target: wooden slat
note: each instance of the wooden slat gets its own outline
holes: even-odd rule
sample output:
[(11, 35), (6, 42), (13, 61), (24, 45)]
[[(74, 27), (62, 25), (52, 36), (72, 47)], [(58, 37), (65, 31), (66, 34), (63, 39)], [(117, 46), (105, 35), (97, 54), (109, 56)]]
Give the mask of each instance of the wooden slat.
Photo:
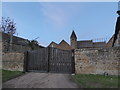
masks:
[(72, 73), (73, 67), (74, 69), (73, 64), (72, 51), (70, 50), (62, 50), (54, 48), (41, 48), (41, 49), (33, 51), (29, 51), (28, 54), (28, 71), (44, 71), (48, 72), (47, 71), (51, 72), (62, 73)]
[(57, 72), (62, 73), (60, 72), (65, 73), (71, 73), (72, 71), (71, 67), (72, 68), (71, 64), (72, 62), (71, 63), (72, 58), (71, 60), (72, 56), (71, 58), (72, 54), (72, 52), (71, 51), (67, 51), (53, 48), (51, 48), (50, 51), (50, 60), (49, 58), (50, 62), (49, 60), (50, 64), (50, 72)]
[(29, 51), (28, 54), (28, 60), (29, 58), (28, 63), (28, 71), (44, 71), (42, 72), (47, 71), (48, 67), (47, 68), (48, 58), (48, 53), (47, 48), (43, 48), (45, 49), (41, 48), (43, 49), (33, 51)]

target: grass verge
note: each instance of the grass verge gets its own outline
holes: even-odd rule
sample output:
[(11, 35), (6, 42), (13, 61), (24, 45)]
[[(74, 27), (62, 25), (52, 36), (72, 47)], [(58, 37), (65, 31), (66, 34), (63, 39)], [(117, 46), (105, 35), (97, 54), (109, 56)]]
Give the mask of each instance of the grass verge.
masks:
[(16, 77), (24, 74), (23, 72), (19, 71), (13, 71), (5, 70), (1, 70), (2, 72), (2, 82), (4, 82), (11, 79), (16, 78)]
[(88, 74), (90, 75), (83, 74), (79, 74), (81, 75), (73, 75), (72, 78), (74, 81), (78, 83), (81, 87), (82, 88), (116, 88), (120, 87), (119, 85), (118, 87), (119, 82), (118, 84), (118, 78), (120, 81), (120, 76), (111, 76), (97, 75)]

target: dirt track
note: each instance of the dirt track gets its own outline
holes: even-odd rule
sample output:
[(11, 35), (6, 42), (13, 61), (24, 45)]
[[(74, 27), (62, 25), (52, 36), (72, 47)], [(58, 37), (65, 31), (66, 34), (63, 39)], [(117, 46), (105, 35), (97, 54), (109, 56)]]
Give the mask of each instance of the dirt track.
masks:
[(78, 85), (71, 81), (69, 77), (69, 74), (63, 74), (47, 73), (36, 73), (30, 72), (32, 73), (28, 73), (24, 75), (14, 79), (8, 81), (3, 84), (3, 88), (78, 88)]

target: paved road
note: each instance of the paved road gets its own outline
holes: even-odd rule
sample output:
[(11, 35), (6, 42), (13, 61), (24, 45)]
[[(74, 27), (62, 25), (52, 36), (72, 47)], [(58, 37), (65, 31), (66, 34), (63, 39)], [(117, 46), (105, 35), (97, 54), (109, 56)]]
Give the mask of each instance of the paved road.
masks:
[(47, 73), (36, 73), (30, 72), (32, 73), (28, 73), (24, 75), (14, 79), (8, 81), (3, 84), (3, 88), (78, 88), (78, 85), (70, 80), (69, 74), (63, 74)]

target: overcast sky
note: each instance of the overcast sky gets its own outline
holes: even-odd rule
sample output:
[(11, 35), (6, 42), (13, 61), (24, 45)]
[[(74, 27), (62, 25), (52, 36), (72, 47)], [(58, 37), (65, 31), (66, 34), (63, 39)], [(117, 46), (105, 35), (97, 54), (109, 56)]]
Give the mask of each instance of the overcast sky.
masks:
[(74, 2), (76, 3), (70, 2), (58, 2), (54, 3), (46, 2), (47, 3), (39, 2), (16, 2), (18, 3), (11, 2), (5, 3), (5, 1), (2, 5), (2, 13), (3, 17), (11, 17), (9, 18), (14, 19), (14, 22), (16, 22), (18, 36), (27, 39), (31, 40), (36, 38), (39, 37), (38, 39), (37, 39), (40, 44), (46, 46), (52, 41), (58, 43), (63, 39), (69, 43), (70, 41), (69, 37), (71, 35), (73, 28), (75, 32), (78, 40), (87, 40), (99, 38), (110, 38), (114, 33), (115, 29), (115, 25), (117, 17), (116, 10), (117, 12), (118, 8), (117, 2)]

